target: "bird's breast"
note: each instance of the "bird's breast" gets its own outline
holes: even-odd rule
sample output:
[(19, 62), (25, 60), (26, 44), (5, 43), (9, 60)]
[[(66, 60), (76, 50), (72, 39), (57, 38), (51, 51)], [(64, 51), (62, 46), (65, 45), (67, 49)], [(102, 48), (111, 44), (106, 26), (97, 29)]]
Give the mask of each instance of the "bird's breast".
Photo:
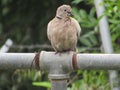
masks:
[(56, 22), (56, 24), (53, 30), (54, 30), (53, 33), (52, 37), (53, 35), (52, 40), (54, 44), (57, 49), (67, 49), (74, 48), (77, 42), (77, 36), (75, 28), (72, 24), (71, 22), (62, 22), (58, 24)]

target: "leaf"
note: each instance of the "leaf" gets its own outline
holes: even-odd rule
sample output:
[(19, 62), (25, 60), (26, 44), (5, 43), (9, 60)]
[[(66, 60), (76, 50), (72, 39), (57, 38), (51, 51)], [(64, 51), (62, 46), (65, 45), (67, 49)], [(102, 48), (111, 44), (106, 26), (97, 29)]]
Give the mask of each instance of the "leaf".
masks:
[(90, 39), (84, 38), (80, 38), (80, 42), (86, 46), (91, 47), (92, 46), (89, 40)]
[(2, 13), (4, 15), (6, 15), (8, 13), (9, 9), (8, 7), (4, 7)]
[(92, 8), (90, 11), (89, 15), (90, 17), (94, 17), (95, 13), (95, 8)]
[(77, 4), (83, 1), (84, 0), (73, 0), (72, 3), (73, 4)]
[(97, 43), (98, 43), (96, 38), (95, 35), (91, 35), (89, 38), (91, 42), (93, 45), (97, 45)]
[(110, 22), (114, 24), (120, 24), (120, 21), (116, 19), (117, 20), (113, 19), (109, 19), (109, 23)]
[(72, 12), (75, 18), (80, 22), (82, 21), (82, 20), (79, 14), (78, 15), (79, 11), (77, 8), (73, 7)]
[(32, 85), (36, 86), (40, 86), (48, 88), (51, 88), (51, 86), (50, 82), (33, 82)]
[(79, 48), (78, 49), (79, 52), (84, 52), (90, 48), (88, 47), (81, 47)]
[(98, 42), (95, 35), (95, 31), (91, 31), (87, 33), (82, 36), (81, 35), (80, 41), (81, 43), (89, 47), (94, 46), (98, 44)]
[(87, 19), (87, 12), (85, 10), (81, 9), (80, 8), (80, 12), (79, 10), (81, 18), (86, 19)]

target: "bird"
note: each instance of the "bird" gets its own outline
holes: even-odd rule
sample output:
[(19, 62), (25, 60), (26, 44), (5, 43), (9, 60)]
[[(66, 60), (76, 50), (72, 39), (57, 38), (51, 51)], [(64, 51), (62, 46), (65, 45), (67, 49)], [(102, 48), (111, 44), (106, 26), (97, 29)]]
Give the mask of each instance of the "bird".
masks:
[(55, 17), (50, 21), (49, 22), (47, 26), (47, 34), (48, 38), (51, 43), (52, 46), (56, 53), (60, 53), (64, 52), (75, 51), (76, 49), (77, 42), (81, 32), (81, 28), (77, 20), (73, 18), (72, 17), (72, 9), (70, 5), (62, 4), (64, 5), (62, 5), (57, 8)]

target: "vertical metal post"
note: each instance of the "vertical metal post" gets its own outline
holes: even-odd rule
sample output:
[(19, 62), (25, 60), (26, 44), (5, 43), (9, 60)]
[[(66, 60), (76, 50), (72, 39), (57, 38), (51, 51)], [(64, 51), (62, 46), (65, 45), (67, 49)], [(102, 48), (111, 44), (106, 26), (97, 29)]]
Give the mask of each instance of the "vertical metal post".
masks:
[(67, 90), (67, 81), (69, 78), (69, 74), (73, 69), (73, 63), (72, 65), (73, 56), (77, 55), (73, 53), (75, 52), (64, 53), (60, 55), (59, 54), (55, 54), (55, 52), (48, 52), (42, 51), (40, 54), (40, 63), (39, 63), (41, 71), (42, 70), (47, 70), (49, 72), (48, 77), (51, 81), (52, 86), (51, 90)]
[(67, 90), (67, 80), (63, 79), (64, 80), (51, 80), (52, 87), (51, 90)]
[[(109, 27), (109, 25), (107, 21), (107, 17), (105, 16), (103, 16), (100, 21), (99, 24), (100, 29), (100, 33), (102, 41), (103, 46), (105, 53), (113, 53), (113, 49), (111, 39)], [(120, 90), (118, 86), (118, 78), (117, 80), (118, 76), (118, 72), (114, 70), (110, 70), (109, 72), (109, 76), (111, 87), (112, 90)], [(105, 8), (103, 4), (103, 0), (94, 0), (94, 3), (96, 8), (97, 16), (99, 17), (103, 15), (105, 10)]]

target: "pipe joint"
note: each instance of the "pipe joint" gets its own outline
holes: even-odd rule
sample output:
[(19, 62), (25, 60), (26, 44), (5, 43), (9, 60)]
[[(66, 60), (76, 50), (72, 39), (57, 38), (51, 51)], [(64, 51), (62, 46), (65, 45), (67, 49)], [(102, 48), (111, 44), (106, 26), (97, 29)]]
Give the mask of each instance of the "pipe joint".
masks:
[(48, 77), (51, 79), (65, 79), (69, 78), (69, 72), (70, 72), (75, 68), (73, 67), (77, 67), (74, 65), (77, 65), (75, 61), (74, 63), (74, 59), (76, 62), (75, 58), (76, 60), (76, 54), (74, 54), (74, 52), (55, 54), (55, 52), (50, 52), (42, 51), (40, 54), (40, 61), (39, 59), (40, 70), (48, 71), (49, 73)]

